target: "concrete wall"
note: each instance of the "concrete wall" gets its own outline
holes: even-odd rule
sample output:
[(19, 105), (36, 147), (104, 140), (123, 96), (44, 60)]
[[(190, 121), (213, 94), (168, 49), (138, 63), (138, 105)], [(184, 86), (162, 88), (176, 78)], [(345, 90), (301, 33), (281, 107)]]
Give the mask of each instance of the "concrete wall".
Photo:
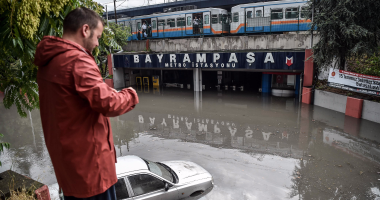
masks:
[(364, 100), (363, 104), (363, 108), (362, 117), (364, 119), (378, 123), (380, 123), (380, 103), (377, 103), (372, 101)]
[(336, 127), (342, 129), (344, 129), (345, 123), (345, 114), (340, 112), (336, 112), (336, 111), (321, 107), (314, 107), (313, 110), (313, 119), (323, 122), (330, 126)]
[(314, 95), (314, 105), (320, 106), (321, 107), (330, 109), (338, 112), (345, 113), (346, 109), (347, 98), (346, 96), (340, 95), (333, 93), (319, 90), (315, 90)]
[[(332, 110), (343, 113), (346, 113), (346, 110), (347, 96), (345, 96), (329, 92), (319, 90), (315, 90), (314, 95), (314, 105), (315, 105)], [(366, 100), (364, 100), (363, 103), (362, 116), (361, 118), (372, 122), (379, 123), (380, 123), (380, 103), (375, 102)], [(317, 118), (321, 121), (335, 121), (331, 118), (335, 118), (333, 115), (329, 114), (319, 113), (321, 114), (313, 118)], [(342, 122), (333, 122), (338, 125), (342, 125)], [(324, 120), (321, 118), (325, 118)], [(324, 116), (326, 117), (321, 117)]]
[[(231, 51), (254, 50), (290, 50), (288, 49), (297, 50), (302, 50), (310, 48), (311, 35), (302, 33), (299, 34), (295, 33), (287, 33), (289, 34), (265, 35), (232, 36), (216, 37), (192, 38), (178, 39), (154, 39), (149, 41), (151, 51), (163, 53), (170, 52), (183, 52), (212, 51)], [(130, 41), (123, 49), (128, 52), (134, 51), (134, 52), (146, 50), (146, 39), (141, 41)], [(318, 42), (318, 37), (314, 35), (314, 44)]]

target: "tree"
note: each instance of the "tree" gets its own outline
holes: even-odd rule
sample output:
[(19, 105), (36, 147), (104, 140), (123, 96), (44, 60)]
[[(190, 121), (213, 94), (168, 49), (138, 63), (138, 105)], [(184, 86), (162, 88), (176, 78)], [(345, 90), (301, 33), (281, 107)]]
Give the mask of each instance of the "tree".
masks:
[[(91, 0), (0, 0), (0, 91), (4, 91), (5, 95), (3, 103), (6, 108), (10, 108), (12, 105), (16, 105), (18, 113), (23, 117), (27, 117), (25, 110), (32, 110), (39, 107), (38, 88), (36, 81), (37, 66), (33, 65), (35, 49), (37, 45), (45, 35), (62, 36), (63, 30), (63, 19), (70, 11), (80, 6), (84, 6), (93, 10), (102, 15), (102, 7)], [(122, 40), (115, 40), (115, 35), (111, 29), (106, 28), (100, 40), (100, 46), (94, 50), (93, 54), (99, 66), (104, 60), (105, 55), (116, 49), (121, 49)], [(116, 31), (120, 28), (114, 28)], [(123, 29), (125, 33), (128, 31)]]
[[(63, 31), (63, 21), (66, 15), (72, 10), (80, 6), (83, 6), (91, 9), (102, 15), (102, 7), (91, 0), (0, 0), (0, 91), (4, 91), (5, 96), (3, 102), (6, 108), (16, 105), (18, 114), (23, 117), (27, 117), (26, 110), (30, 111), (39, 107), (38, 86), (36, 82), (37, 71), (38, 67), (33, 64), (35, 51), (38, 43), (42, 40), (43, 36), (49, 35), (62, 37)], [(108, 28), (106, 27), (99, 42), (99, 46), (94, 50), (93, 54), (100, 69), (101, 69), (107, 54), (115, 50), (122, 50), (121, 46), (126, 44), (126, 40), (128, 35), (128, 30), (120, 27), (115, 24)], [(9, 143), (0, 142), (0, 154), (3, 150), (3, 147), (9, 148)]]
[(111, 53), (108, 49), (117, 49), (122, 50), (122, 46), (128, 45), (127, 44), (127, 40), (125, 39), (132, 35), (130, 27), (121, 26), (112, 22), (110, 22), (108, 27), (105, 27), (104, 32), (104, 37), (100, 38), (99, 42), (99, 46), (97, 53), (95, 57), (99, 66), (100, 71), (103, 78), (105, 78), (109, 76), (108, 69), (106, 64), (107, 58), (106, 56)]
[(320, 41), (313, 47), (314, 55), (314, 60), (318, 66), (325, 67), (330, 65), (335, 62), (339, 69), (344, 69), (348, 59), (357, 58), (361, 58), (366, 55), (371, 55), (377, 51), (378, 45), (380, 21), (380, 1), (376, 0), (314, 0), (310, 5), (314, 2), (315, 12), (314, 19), (312, 23), (310, 31), (315, 30), (320, 37)]

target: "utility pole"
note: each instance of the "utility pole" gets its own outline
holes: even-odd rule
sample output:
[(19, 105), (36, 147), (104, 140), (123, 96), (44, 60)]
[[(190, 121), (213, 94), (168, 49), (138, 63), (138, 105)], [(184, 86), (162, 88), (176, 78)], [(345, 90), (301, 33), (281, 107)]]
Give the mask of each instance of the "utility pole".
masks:
[[(312, 4), (312, 13), (311, 20), (313, 24), (314, 21), (314, 12), (316, 0), (314, 0)], [(313, 34), (314, 30), (311, 30), (311, 44), (310, 48), (313, 48), (313, 37), (314, 35)]]
[(107, 5), (105, 5), (106, 7), (106, 18), (107, 28), (108, 26), (108, 12)]
[(114, 0), (114, 9), (115, 21), (116, 25), (117, 24), (117, 20), (116, 7), (116, 0)]

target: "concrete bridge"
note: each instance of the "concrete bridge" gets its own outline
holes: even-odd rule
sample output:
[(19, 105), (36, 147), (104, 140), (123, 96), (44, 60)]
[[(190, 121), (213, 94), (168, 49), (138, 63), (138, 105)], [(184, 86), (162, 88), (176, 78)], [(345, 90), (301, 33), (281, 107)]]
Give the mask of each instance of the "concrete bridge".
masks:
[[(131, 41), (127, 45), (122, 48), (128, 52), (134, 52), (145, 51), (149, 48), (151, 52), (165, 53), (174, 52), (178, 53), (185, 52), (203, 52), (234, 51), (249, 51), (272, 50), (278, 50), (303, 51), (311, 48), (311, 35), (304, 32), (300, 33), (291, 32), (286, 34), (257, 35), (235, 36), (213, 37), (195, 38), (173, 39), (159, 39), (151, 40)], [(318, 36), (314, 36), (313, 41), (314, 45), (319, 40)]]

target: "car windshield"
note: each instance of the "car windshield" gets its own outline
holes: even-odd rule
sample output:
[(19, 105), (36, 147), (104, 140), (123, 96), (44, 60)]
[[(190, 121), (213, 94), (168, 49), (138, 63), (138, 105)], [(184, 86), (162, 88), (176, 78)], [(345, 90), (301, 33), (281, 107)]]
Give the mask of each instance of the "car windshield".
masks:
[(155, 174), (165, 179), (171, 181), (169, 182), (174, 182), (173, 180), (173, 176), (169, 170), (168, 170), (163, 166), (158, 163), (147, 160), (144, 159), (144, 160), (147, 164), (150, 171)]

